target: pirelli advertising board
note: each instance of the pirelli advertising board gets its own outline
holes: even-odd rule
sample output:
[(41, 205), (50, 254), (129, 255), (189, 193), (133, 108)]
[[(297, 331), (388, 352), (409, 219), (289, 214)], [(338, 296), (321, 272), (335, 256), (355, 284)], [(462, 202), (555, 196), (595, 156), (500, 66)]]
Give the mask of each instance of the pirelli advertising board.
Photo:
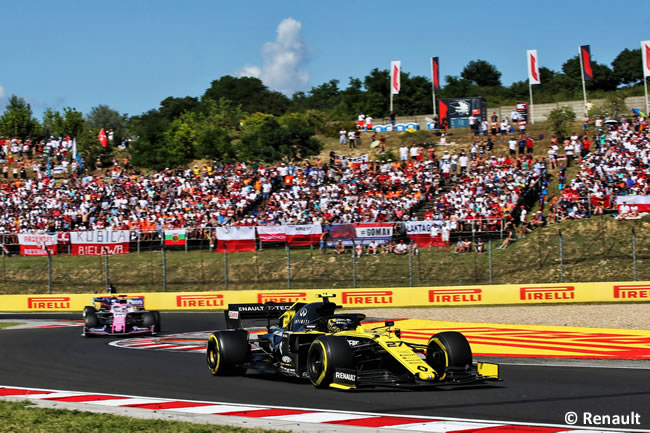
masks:
[[(599, 283), (533, 284), (476, 286), (355, 289), (254, 291), (256, 290), (170, 293), (128, 293), (129, 296), (145, 296), (145, 308), (160, 310), (222, 310), (230, 303), (305, 302), (317, 301), (317, 294), (328, 292), (336, 295), (335, 302), (349, 308), (429, 306), (518, 305), (556, 303), (620, 302), (650, 302), (650, 282), (620, 283)], [(66, 312), (71, 311), (82, 311), (83, 307), (90, 304), (97, 294), (60, 294), (54, 295), (0, 295), (0, 311)]]

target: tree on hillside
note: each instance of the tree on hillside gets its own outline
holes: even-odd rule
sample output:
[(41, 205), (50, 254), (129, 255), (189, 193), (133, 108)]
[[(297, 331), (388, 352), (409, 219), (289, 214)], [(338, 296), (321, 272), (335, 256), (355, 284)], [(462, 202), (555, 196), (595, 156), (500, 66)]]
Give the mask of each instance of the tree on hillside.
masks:
[(212, 81), (211, 85), (205, 92), (202, 99), (211, 99), (216, 101), (221, 98), (225, 98), (237, 105), (241, 105), (243, 111), (250, 113), (261, 112), (276, 115), (284, 114), (288, 110), (290, 102), (288, 98), (281, 93), (272, 91), (267, 88), (260, 79), (252, 77), (234, 77), (227, 75), (217, 80)]
[(567, 106), (563, 106), (554, 109), (547, 115), (547, 119), (551, 124), (551, 128), (554, 134), (556, 134), (559, 138), (563, 138), (570, 134), (570, 123), (575, 121), (576, 115), (572, 108)]
[(162, 116), (171, 121), (177, 118), (185, 112), (194, 111), (200, 104), (198, 98), (187, 96), (183, 98), (178, 98), (170, 96), (161, 101), (159, 111)]
[(42, 122), (42, 127), (41, 132), (43, 136), (48, 137), (52, 136), (55, 137), (61, 137), (65, 133), (64, 120), (63, 116), (56, 110), (51, 108), (47, 108), (43, 113)]
[(82, 113), (71, 107), (65, 107), (63, 117), (63, 127), (64, 133), (72, 137), (80, 137), (86, 127), (86, 123)]
[(620, 84), (631, 85), (638, 83), (643, 79), (643, 73), (641, 65), (642, 59), (641, 50), (639, 49), (630, 50), (626, 48), (618, 54), (612, 63), (614, 75)]
[[(587, 90), (600, 90), (609, 91), (617, 89), (618, 81), (613, 71), (608, 66), (592, 61), (591, 64), (593, 76), (593, 80), (586, 81), (586, 86)], [(569, 79), (573, 85), (574, 88), (581, 88), (581, 73), (579, 56), (574, 56), (566, 61), (562, 67), (563, 72)]]
[(461, 74), (461, 77), (477, 85), (482, 87), (497, 86), (501, 85), (500, 79), (502, 74), (498, 71), (496, 67), (484, 60), (472, 60), (466, 65)]
[(167, 119), (157, 110), (151, 110), (141, 115), (132, 117), (129, 123), (129, 130), (132, 131), (133, 135), (138, 137), (131, 145), (130, 150), (133, 164), (137, 166), (160, 169), (168, 166), (164, 156), (162, 147), (164, 146), (163, 135), (168, 128), (171, 122)]
[(31, 106), (22, 98), (12, 94), (3, 114), (0, 118), (0, 135), (7, 137), (15, 137), (23, 139), (30, 137), (36, 130), (40, 128), (40, 124), (32, 116)]
[(126, 131), (127, 122), (128, 116), (122, 115), (116, 110), (113, 109), (106, 105), (99, 105), (92, 108), (86, 118), (88, 127), (98, 129), (104, 128), (107, 132), (110, 128), (116, 131)]

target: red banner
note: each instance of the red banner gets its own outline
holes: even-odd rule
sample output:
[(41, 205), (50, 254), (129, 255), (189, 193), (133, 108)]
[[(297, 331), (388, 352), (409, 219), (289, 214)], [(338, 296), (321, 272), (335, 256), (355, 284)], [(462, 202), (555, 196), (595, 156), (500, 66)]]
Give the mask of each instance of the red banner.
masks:
[(291, 246), (301, 246), (318, 245), (319, 243), (322, 232), (322, 226), (319, 224), (314, 224), (310, 225), (287, 225), (285, 230), (287, 237), (287, 243)]
[(432, 82), (435, 90), (439, 90), (440, 89), (439, 76), (439, 58), (437, 57), (432, 57)]
[(104, 129), (102, 128), (99, 133), (98, 136), (98, 138), (102, 146), (103, 147), (107, 147), (108, 141), (106, 134)]
[(45, 256), (49, 250), (49, 254), (57, 254), (58, 250), (58, 239), (57, 235), (37, 234), (19, 234), (18, 238), (20, 246), (20, 255), (29, 256)]
[(116, 231), (110, 230), (104, 231), (96, 231), (70, 232), (71, 255), (104, 255), (125, 254), (129, 252), (130, 232), (127, 230), (120, 230)]
[(259, 238), (260, 242), (286, 242), (287, 238), (285, 231), (285, 226), (277, 225), (271, 226), (257, 226), (257, 231)]
[(591, 64), (590, 45), (584, 45), (580, 47), (580, 59), (582, 63), (583, 77), (585, 81), (593, 80), (593, 74)]
[(216, 229), (217, 239), (217, 252), (234, 252), (255, 251), (255, 227), (247, 226), (235, 226), (233, 227), (219, 227)]

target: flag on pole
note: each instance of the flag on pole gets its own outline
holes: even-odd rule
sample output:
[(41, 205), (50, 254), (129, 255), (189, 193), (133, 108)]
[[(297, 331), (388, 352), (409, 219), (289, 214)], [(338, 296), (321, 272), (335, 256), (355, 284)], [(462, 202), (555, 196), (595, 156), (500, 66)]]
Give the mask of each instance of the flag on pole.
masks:
[(538, 59), (537, 50), (527, 50), (528, 68), (528, 78), (530, 84), (541, 84), (541, 78), (539, 72), (539, 63)]
[(583, 78), (586, 81), (593, 80), (593, 74), (591, 64), (590, 45), (584, 45), (580, 47), (580, 61), (582, 62)]
[(107, 147), (108, 141), (107, 136), (105, 132), (104, 128), (102, 128), (99, 133), (98, 136), (98, 138), (100, 142), (104, 148)]
[(399, 94), (401, 82), (400, 77), (401, 61), (391, 61), (391, 94)]
[(642, 60), (644, 73), (643, 74), (644, 78), (650, 76), (650, 40), (646, 41), (641, 41)]
[(164, 243), (167, 246), (181, 245), (181, 246), (186, 244), (186, 229), (165, 229), (164, 234), (165, 238)]
[(437, 57), (432, 57), (431, 61), (432, 67), (432, 80), (435, 91), (440, 89), (439, 76), (439, 58)]

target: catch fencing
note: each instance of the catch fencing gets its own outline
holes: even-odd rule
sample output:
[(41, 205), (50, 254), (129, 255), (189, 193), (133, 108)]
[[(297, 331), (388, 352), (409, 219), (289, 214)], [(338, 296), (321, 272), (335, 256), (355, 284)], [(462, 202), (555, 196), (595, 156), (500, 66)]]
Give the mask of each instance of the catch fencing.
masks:
[(469, 245), (469, 252), (455, 252), (459, 244), (453, 241), (449, 247), (431, 248), (409, 248), (405, 255), (379, 252), (375, 255), (365, 249), (361, 256), (352, 253), (353, 249), (348, 247), (342, 254), (336, 254), (331, 247), (321, 251), (318, 245), (298, 248), (288, 247), (259, 249), (255, 251), (217, 254), (211, 249), (212, 239), (198, 235), (187, 243), (194, 247), (162, 247), (159, 240), (143, 242), (129, 254), (106, 256), (74, 256), (60, 255), (29, 257), (3, 255), (0, 259), (0, 294), (79, 293), (103, 293), (111, 282), (119, 292), (202, 291), (252, 289), (318, 289), (341, 288), (408, 287), (457, 285), (579, 281), (650, 281), (650, 246), (648, 229), (641, 224), (631, 225), (629, 230), (612, 231), (612, 224), (627, 224), (608, 217), (600, 217), (598, 227), (582, 233), (578, 221), (569, 221), (559, 230), (537, 230), (520, 239), (516, 237), (470, 238), (458, 239)]

